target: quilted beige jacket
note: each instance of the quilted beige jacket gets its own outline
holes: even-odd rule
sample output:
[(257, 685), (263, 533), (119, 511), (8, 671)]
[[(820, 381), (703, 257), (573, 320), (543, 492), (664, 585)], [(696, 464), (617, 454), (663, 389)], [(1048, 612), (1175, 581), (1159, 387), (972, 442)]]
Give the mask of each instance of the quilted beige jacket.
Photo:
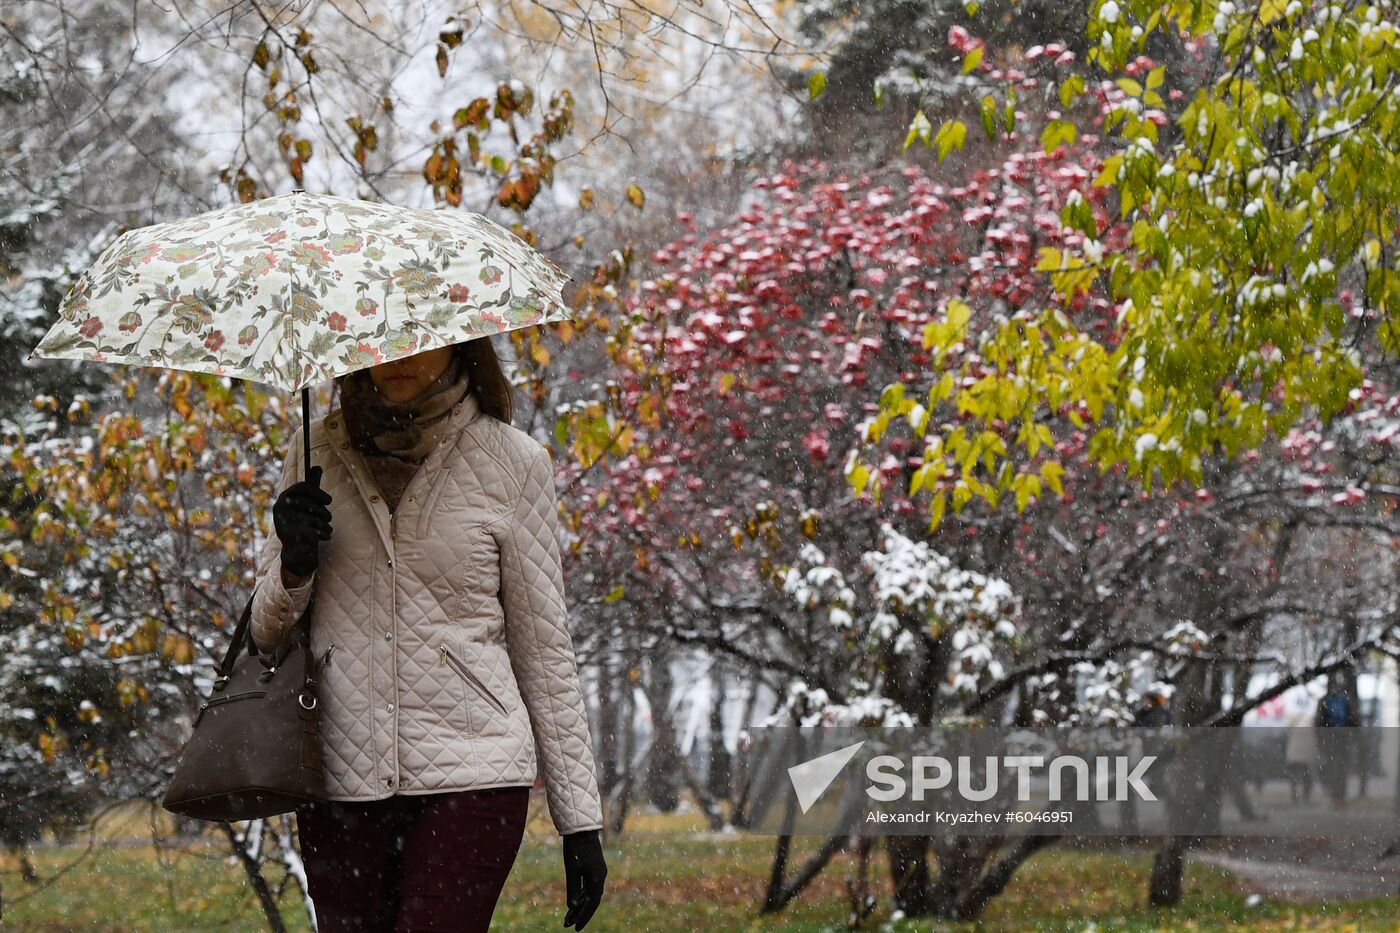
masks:
[[(322, 752), (329, 798), (355, 800), (533, 783), (541, 766), (552, 820), (561, 834), (603, 827), (589, 727), (565, 607), (552, 462), (548, 450), (524, 432), (482, 412), (470, 392), (450, 412), (451, 424), (408, 485), (392, 515), (379, 493), (364, 457), (351, 443), (338, 408), (312, 424), (311, 461), (323, 467), (322, 486), (332, 496), (333, 536), (321, 544), (319, 567), (308, 581), (288, 592), (281, 581), (280, 540), (271, 532), (258, 564), (250, 628), (257, 649), (269, 652), (284, 640), (315, 589), (310, 641), (317, 657), (326, 659), (320, 684)], [(302, 442), (299, 431), (284, 462), (278, 491), (302, 478)]]

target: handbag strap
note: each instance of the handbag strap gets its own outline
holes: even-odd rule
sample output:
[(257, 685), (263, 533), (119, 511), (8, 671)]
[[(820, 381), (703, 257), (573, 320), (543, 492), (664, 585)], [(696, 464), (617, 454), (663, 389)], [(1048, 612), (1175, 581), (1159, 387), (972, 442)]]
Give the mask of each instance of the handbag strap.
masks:
[[(256, 591), (256, 585), (253, 594), (249, 597), (236, 626), (229, 646), (221, 662), (217, 665), (216, 670), (220, 677), (226, 678), (231, 674), (234, 663), (244, 642), (247, 641), (248, 656), (255, 656), (259, 653), (250, 636), (251, 609)], [(313, 590), (303, 612), (294, 625), (303, 629), (303, 635), (309, 635), (309, 625), (315, 594)], [(274, 665), (280, 664), (287, 651), (292, 643), (292, 639), (287, 638), (280, 650), (274, 656)]]
[[(256, 590), (255, 585), (254, 594), (250, 596), (243, 610), (236, 626), (229, 646), (223, 658), (216, 668), (216, 672), (222, 677), (226, 677), (231, 673), (234, 660), (244, 639), (248, 637), (247, 633), (250, 625), (251, 609)], [(249, 648), (253, 649), (253, 645), (249, 637)]]

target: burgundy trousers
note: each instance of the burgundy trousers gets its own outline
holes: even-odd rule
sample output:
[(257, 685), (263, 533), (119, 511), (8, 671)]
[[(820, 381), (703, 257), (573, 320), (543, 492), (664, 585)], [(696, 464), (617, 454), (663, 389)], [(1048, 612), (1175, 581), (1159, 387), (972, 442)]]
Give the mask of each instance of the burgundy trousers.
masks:
[(297, 825), (309, 892), (313, 901), (319, 933), (479, 933), (487, 931), (499, 896), (519, 851), (527, 815), (529, 786), (512, 786), (422, 795), (400, 795), (369, 802), (320, 801), (297, 808)]

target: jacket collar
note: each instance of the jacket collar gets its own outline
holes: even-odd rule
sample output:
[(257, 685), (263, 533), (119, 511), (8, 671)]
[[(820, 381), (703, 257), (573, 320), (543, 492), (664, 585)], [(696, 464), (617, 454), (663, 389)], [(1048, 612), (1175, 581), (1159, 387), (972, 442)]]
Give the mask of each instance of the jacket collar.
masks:
[[(431, 450), (409, 483), (394, 515), (394, 524), (401, 524), (415, 517), (429, 499), (424, 493), (427, 485), (440, 481), (443, 474), (442, 463), (449, 451), (454, 450), (464, 430), (482, 415), (475, 392), (469, 391), (450, 410), (448, 427), (442, 434), (439, 444)], [(387, 504), (379, 492), (364, 456), (350, 441), (341, 410), (337, 407), (324, 417), (324, 425), (330, 445), (350, 473), (365, 508), (371, 514), (385, 548), (392, 557), (394, 552), (391, 516)]]

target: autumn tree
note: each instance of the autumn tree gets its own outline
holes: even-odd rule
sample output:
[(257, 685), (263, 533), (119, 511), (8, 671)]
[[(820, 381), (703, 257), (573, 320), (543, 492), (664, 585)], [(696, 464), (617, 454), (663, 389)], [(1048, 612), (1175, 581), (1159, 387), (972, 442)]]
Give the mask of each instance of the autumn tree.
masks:
[[(930, 420), (931, 468), (950, 472), (953, 499), (988, 501), (1046, 481), (1055, 453), (1035, 439), (1036, 425), (1062, 419), (1095, 425), (1090, 450), (1103, 467), (1121, 463), (1149, 489), (1183, 479), (1200, 483), (1209, 457), (1249, 450), (1315, 412), (1326, 419), (1342, 411), (1363, 376), (1356, 348), (1368, 341), (1391, 353), (1396, 269), (1395, 144), (1400, 125), (1394, 87), (1396, 25), (1389, 4), (1350, 7), (1271, 2), (1258, 6), (1129, 3), (1093, 2), (1086, 62), (1038, 59), (1039, 91), (1065, 111), (1025, 123), (1014, 115), (1014, 86), (983, 99), (981, 119), (987, 135), (1037, 135), (1049, 151), (1096, 127), (1112, 147), (1094, 184), (1112, 193), (1122, 220), (1131, 227), (1131, 249), (1117, 251), (1102, 240), (1103, 224), (1075, 201), (1062, 207), (1062, 223), (1073, 235), (1063, 247), (1042, 249), (1037, 267), (1051, 278), (1062, 299), (1026, 305), (975, 348), (958, 306), (950, 303), (948, 320), (929, 331), (940, 364), (975, 380), (948, 398), (931, 394), (924, 408), (944, 407), (969, 418)], [(1206, 64), (1211, 78), (1178, 107), (1168, 106), (1172, 93), (1184, 94), (1170, 68), (1143, 55), (1146, 42), (1160, 32), (1178, 33)], [(1113, 327), (1099, 334), (1079, 326), (1063, 304), (1099, 284), (1115, 306)], [(944, 155), (966, 139), (966, 122), (953, 118), (937, 129), (910, 127)], [(954, 38), (972, 68), (999, 54), (964, 32)], [(880, 422), (908, 413), (916, 399), (890, 400)], [(1344, 287), (1355, 295), (1349, 305), (1338, 299)]]

